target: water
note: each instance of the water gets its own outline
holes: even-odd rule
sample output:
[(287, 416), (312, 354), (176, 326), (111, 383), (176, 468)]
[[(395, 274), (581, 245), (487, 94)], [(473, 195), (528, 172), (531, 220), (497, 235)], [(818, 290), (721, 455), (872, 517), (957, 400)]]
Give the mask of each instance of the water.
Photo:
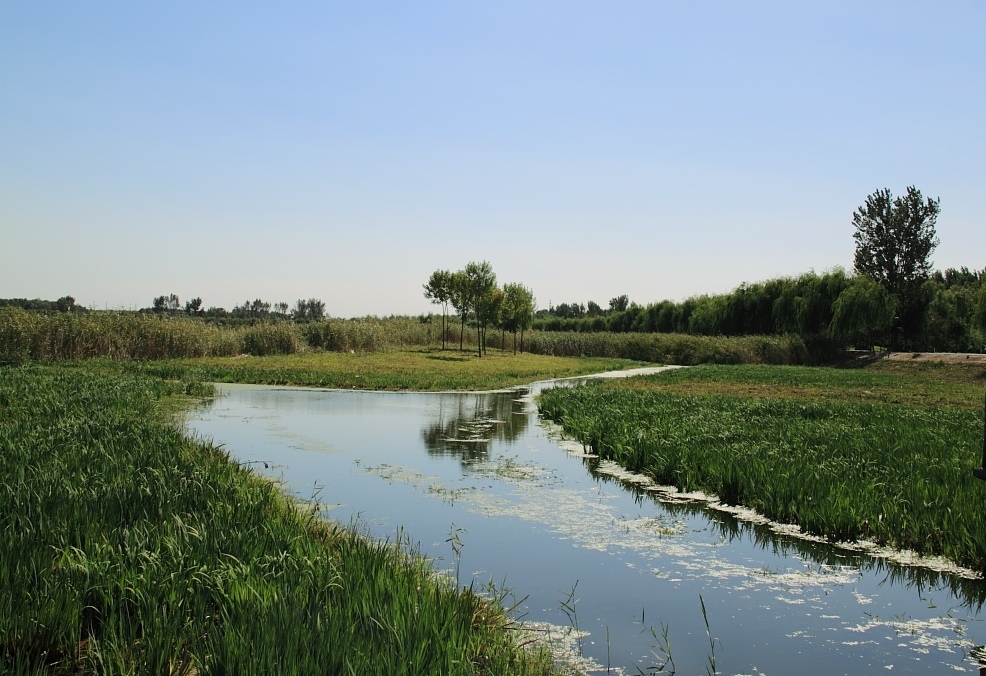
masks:
[(985, 641), (980, 612), (986, 593), (984, 583), (780, 534), (765, 525), (743, 521), (700, 504), (670, 502), (596, 471), (596, 462), (562, 449), (556, 434), (540, 423), (524, 391), (481, 394), (377, 393), (221, 385), (222, 397), (189, 415), (188, 429), (225, 447), (235, 459), (281, 481), (300, 498), (317, 500), (330, 518), (357, 525), (377, 538), (407, 539), (462, 584), (508, 588), (524, 621), (545, 623), (554, 638), (576, 624), (584, 637), (573, 645), (597, 673), (645, 673), (666, 661), (667, 642), (678, 674), (706, 673), (712, 659), (718, 672), (730, 674), (848, 673), (976, 673), (980, 667), (969, 651)]

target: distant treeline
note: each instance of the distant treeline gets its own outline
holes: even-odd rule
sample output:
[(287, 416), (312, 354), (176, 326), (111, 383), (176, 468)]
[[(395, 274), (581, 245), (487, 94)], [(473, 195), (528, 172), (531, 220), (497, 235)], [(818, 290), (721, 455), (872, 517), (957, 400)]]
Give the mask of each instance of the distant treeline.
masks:
[(211, 306), (206, 309), (200, 296), (182, 303), (176, 293), (154, 297), (151, 308), (143, 308), (140, 312), (171, 316), (184, 315), (218, 321), (240, 320), (272, 319), (308, 321), (326, 319), (326, 306), (322, 300), (315, 298), (297, 300), (294, 307), (285, 302), (272, 303), (259, 298), (245, 301), (241, 305), (236, 305), (229, 311), (222, 307)]
[(808, 273), (795, 278), (782, 278), (740, 286), (729, 294), (695, 296), (679, 303), (667, 300), (645, 306), (626, 302), (626, 296), (611, 300), (607, 311), (594, 302), (565, 304), (538, 312), (533, 328), (544, 331), (668, 333), (733, 337), (737, 336), (797, 334), (809, 345), (833, 343), (840, 347), (870, 348), (874, 345), (889, 345), (891, 331), (899, 331), (903, 349), (927, 351), (981, 352), (986, 344), (986, 271), (971, 271), (965, 268), (936, 272), (920, 287), (918, 311), (910, 319), (910, 325), (902, 326), (893, 299), (867, 277), (850, 275), (839, 268), (823, 274)]
[(13, 298), (11, 299), (0, 299), (0, 308), (5, 307), (14, 307), (37, 312), (46, 313), (83, 312), (89, 311), (85, 307), (77, 305), (73, 296), (65, 296), (55, 301), (36, 299)]

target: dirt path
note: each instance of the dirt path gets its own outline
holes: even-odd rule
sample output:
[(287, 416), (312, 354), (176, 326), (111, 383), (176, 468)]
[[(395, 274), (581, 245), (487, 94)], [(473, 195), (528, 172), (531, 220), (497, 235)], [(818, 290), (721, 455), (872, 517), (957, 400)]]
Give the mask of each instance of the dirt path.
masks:
[(968, 353), (931, 353), (909, 352), (896, 352), (890, 354), (887, 359), (893, 361), (915, 361), (938, 362), (956, 364), (986, 363), (986, 354)]

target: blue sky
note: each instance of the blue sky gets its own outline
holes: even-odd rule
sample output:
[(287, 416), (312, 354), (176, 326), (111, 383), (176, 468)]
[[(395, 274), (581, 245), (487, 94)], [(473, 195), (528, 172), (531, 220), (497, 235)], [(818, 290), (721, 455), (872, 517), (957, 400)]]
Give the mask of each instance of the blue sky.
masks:
[(67, 294), (94, 308), (139, 308), (170, 292), (226, 308), (257, 297), (274, 302), (319, 296), (333, 316), (428, 312), (420, 287), (434, 270), (488, 259), (502, 282), (521, 282), (532, 288), (540, 305), (607, 300), (624, 292), (639, 304), (731, 290), (741, 283), (853, 265), (852, 212), (877, 188), (903, 193), (909, 184), (941, 200), (935, 267), (986, 267), (986, 134), (986, 3), (978, 2), (652, 2), (98, 3), (7, 2), (0, 4), (0, 297), (55, 298)]

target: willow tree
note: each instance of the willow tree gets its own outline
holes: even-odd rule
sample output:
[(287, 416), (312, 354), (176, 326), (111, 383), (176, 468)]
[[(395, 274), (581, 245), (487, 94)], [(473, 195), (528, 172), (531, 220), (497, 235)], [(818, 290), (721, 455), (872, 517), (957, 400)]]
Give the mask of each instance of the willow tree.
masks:
[(838, 297), (833, 305), (833, 314), (829, 332), (832, 337), (846, 344), (864, 344), (872, 350), (875, 338), (886, 333), (891, 328), (896, 310), (896, 299), (881, 286), (869, 278), (860, 276), (855, 278), (852, 282)]
[[(898, 308), (898, 321), (894, 329), (900, 331), (903, 339), (910, 339), (919, 331), (930, 300), (922, 288), (923, 282), (929, 278), (931, 271), (930, 255), (938, 245), (935, 226), (940, 210), (940, 200), (930, 198), (926, 200), (918, 189), (910, 185), (905, 196), (894, 197), (888, 189), (879, 190), (868, 196), (865, 203), (853, 213), (853, 223), (856, 229), (853, 236), (856, 241), (854, 263), (856, 272), (873, 280), (895, 298)], [(892, 331), (891, 348), (897, 347)]]
[(974, 326), (986, 336), (986, 279), (984, 279), (976, 296), (974, 314)]

